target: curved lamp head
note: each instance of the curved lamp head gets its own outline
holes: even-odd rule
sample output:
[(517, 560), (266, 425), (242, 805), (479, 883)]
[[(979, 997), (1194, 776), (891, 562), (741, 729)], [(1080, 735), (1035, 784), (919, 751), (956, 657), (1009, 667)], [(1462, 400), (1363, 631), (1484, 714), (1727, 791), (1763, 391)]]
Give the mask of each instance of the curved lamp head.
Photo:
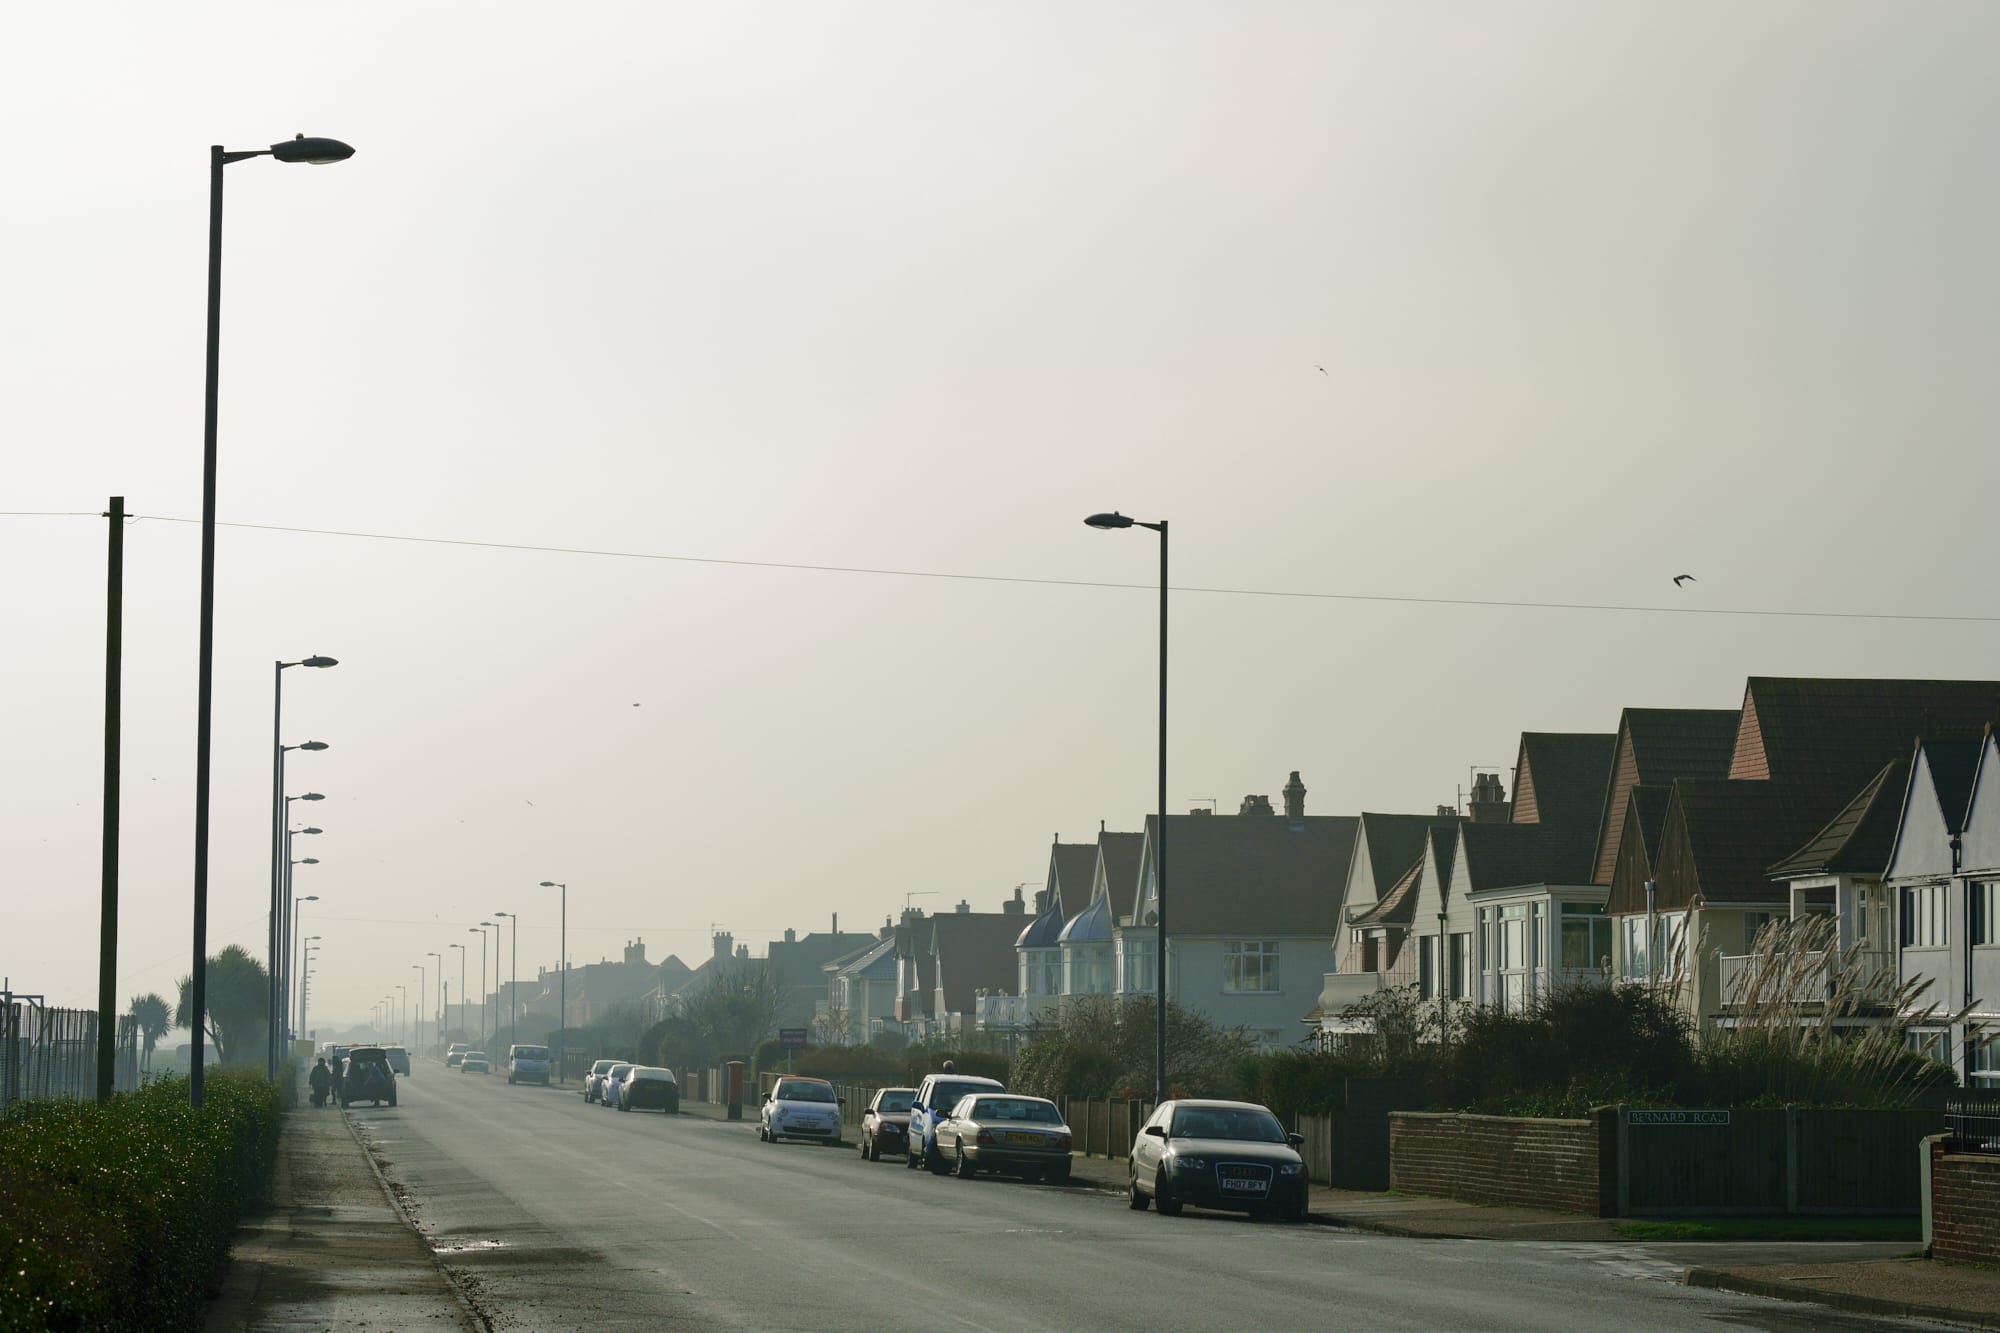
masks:
[(317, 741), (309, 741), (295, 747), (299, 750), (317, 752), (330, 748), (328, 743)]
[[(308, 895), (297, 900), (299, 901), (310, 902), (315, 902), (319, 900), (318, 895)], [(309, 938), (319, 938), (317, 936)]]
[(480, 923), (481, 926), (489, 926), (497, 929), (497, 923), (489, 920), (485, 920)]
[(309, 792), (293, 799), (309, 801), (319, 801), (325, 799), (323, 795), (315, 792)]
[(468, 933), (483, 933), (479, 927), (468, 928)]
[(1116, 512), (1093, 514), (1084, 520), (1088, 526), (1101, 529), (1117, 529), (1128, 528), (1134, 525), (1135, 520)]
[[(345, 160), (353, 156), (355, 150), (343, 142), (328, 138), (307, 138), (301, 133), (291, 141), (283, 141), (271, 145), (270, 153), (280, 162), (301, 162), (314, 165), (325, 165)], [(332, 665), (330, 660), (324, 665)]]
[(292, 830), (293, 834), (308, 835), (317, 835), (323, 833), (323, 830), (316, 827), (306, 827)]
[(553, 881), (543, 881), (539, 883), (541, 887), (564, 887), (566, 886)]
[(319, 864), (318, 859), (308, 857), (301, 860), (298, 864), (311, 865)]

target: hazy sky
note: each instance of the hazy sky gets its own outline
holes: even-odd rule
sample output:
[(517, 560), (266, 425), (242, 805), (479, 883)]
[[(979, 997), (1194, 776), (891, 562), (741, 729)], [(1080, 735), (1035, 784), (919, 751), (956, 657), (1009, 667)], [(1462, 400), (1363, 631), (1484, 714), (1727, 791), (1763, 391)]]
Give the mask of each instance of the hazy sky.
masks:
[[(1044, 871), (1049, 837), (1139, 826), (1153, 793), (1156, 539), (1081, 526), (1099, 508), (1172, 520), (1177, 586), (1650, 606), (1991, 614), (1996, 362), (2000, 349), (2000, 10), (1989, 4), (1148, 3), (387, 6), (11, 5), (1, 20), (0, 510), (199, 516), (208, 144), (253, 149), (299, 132), (347, 139), (358, 155), (324, 170), (252, 160), (228, 168), (220, 504), (225, 521), (665, 555), (1139, 584), (1131, 590), (764, 569), (225, 529), (219, 539), (211, 947), (264, 944), (272, 660), (330, 653), (337, 670), (288, 672), (285, 739), (333, 746), (292, 760), (290, 790), (318, 789), (306, 929), (323, 937), (317, 1021), (355, 1019), (423, 962), (497, 909), (521, 912), (521, 971), (556, 960), (556, 879), (569, 881), (571, 957), (614, 956), (630, 937), (697, 962), (713, 922), (757, 949), (786, 927), (876, 926), (912, 892), (986, 909)], [(1735, 707), (1746, 674), (2000, 676), (1996, 625), (1499, 608), (1182, 593), (1174, 599), (1172, 799), (1273, 793), (1299, 768), (1315, 813), (1431, 809), (1477, 764), (1506, 765), (1520, 730), (1611, 730), (1622, 705)], [(95, 1002), (105, 529), (96, 517), (0, 517), (0, 843), (7, 871), (0, 968), (17, 989)], [(198, 527), (146, 519), (127, 531), (123, 916), (118, 994), (171, 990), (189, 960)]]

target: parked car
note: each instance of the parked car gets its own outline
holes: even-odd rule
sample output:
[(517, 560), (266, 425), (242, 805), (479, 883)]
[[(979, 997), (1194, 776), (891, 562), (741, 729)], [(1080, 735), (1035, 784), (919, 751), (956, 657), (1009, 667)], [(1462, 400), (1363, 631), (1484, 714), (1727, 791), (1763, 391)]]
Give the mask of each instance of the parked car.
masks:
[(551, 1077), (551, 1065), (549, 1049), (544, 1045), (536, 1044), (513, 1044), (508, 1052), (508, 1081), (510, 1085), (525, 1082), (534, 1082), (548, 1087)]
[(1030, 1181), (1049, 1180), (1060, 1185), (1068, 1182), (1071, 1172), (1072, 1134), (1055, 1104), (1047, 1099), (1013, 1094), (973, 1095), (962, 1098), (949, 1116), (940, 1121), (935, 1130), (939, 1155), (949, 1162), (958, 1176), (969, 1180), (981, 1170), (1017, 1174)]
[(460, 1063), (461, 1073), (490, 1074), (490, 1066), (487, 1054), (483, 1051), (469, 1050), (462, 1055)]
[(1274, 1214), (1294, 1223), (1306, 1220), (1310, 1188), (1299, 1149), (1303, 1137), (1287, 1133), (1275, 1115), (1262, 1105), (1232, 1101), (1184, 1100), (1163, 1103), (1138, 1134), (1128, 1160), (1128, 1197), (1133, 1210), (1144, 1210), (1151, 1201), (1163, 1215), (1177, 1215), (1186, 1203), (1207, 1208)]
[(583, 1081), (582, 1094), (587, 1105), (600, 1099), (604, 1078), (619, 1061), (611, 1059), (598, 1059), (592, 1066)]
[(1006, 1091), (1002, 1082), (989, 1078), (949, 1073), (927, 1075), (921, 1082), (912, 1103), (906, 1138), (906, 1167), (926, 1166), (936, 1174), (943, 1174), (949, 1167), (948, 1161), (937, 1152), (934, 1130), (938, 1122), (945, 1118), (963, 1097), (971, 1094)]
[(348, 1053), (345, 1074), (340, 1086), (340, 1103), (344, 1109), (361, 1100), (379, 1106), (385, 1102), (393, 1108), (397, 1103), (395, 1076), (384, 1049), (380, 1047), (354, 1047)]
[(910, 1115), (910, 1108), (915, 1095), (915, 1088), (885, 1088), (877, 1091), (862, 1116), (858, 1136), (860, 1152), (865, 1160), (879, 1162), (885, 1149), (896, 1155), (904, 1155)]
[(447, 1067), (457, 1067), (461, 1065), (464, 1055), (471, 1049), (468, 1043), (452, 1043), (448, 1048), (445, 1060)]
[(633, 1066), (631, 1062), (619, 1062), (613, 1064), (604, 1076), (599, 1089), (599, 1104), (609, 1109), (616, 1109), (619, 1086), (624, 1078)]
[(774, 1143), (787, 1138), (839, 1144), (842, 1140), (842, 1119), (838, 1096), (831, 1083), (822, 1079), (787, 1075), (778, 1080), (771, 1093), (766, 1095), (760, 1108), (759, 1139)]
[(384, 1048), (391, 1069), (399, 1076), (411, 1076), (411, 1061), (409, 1051), (403, 1046), (390, 1046)]
[(680, 1091), (674, 1074), (669, 1069), (634, 1065), (626, 1074), (618, 1095), (618, 1109), (627, 1112), (636, 1109), (659, 1109), (670, 1115), (678, 1115), (680, 1107)]

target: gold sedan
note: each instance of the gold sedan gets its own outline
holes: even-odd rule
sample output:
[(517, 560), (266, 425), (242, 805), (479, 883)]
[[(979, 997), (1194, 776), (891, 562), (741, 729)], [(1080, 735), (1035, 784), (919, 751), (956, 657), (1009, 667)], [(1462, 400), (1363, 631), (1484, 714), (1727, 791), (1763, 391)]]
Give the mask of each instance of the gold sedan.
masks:
[(1070, 1179), (1072, 1135), (1055, 1103), (1044, 1098), (993, 1092), (965, 1096), (935, 1129), (938, 1152), (962, 1179), (972, 1179), (980, 1170), (1017, 1174), (1028, 1180), (1065, 1184)]

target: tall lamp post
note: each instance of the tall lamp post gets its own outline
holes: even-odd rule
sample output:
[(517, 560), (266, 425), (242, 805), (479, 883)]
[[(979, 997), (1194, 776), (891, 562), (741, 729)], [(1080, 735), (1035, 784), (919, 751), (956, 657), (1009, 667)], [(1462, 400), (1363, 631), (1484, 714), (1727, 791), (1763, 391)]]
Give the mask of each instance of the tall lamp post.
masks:
[(425, 964), (410, 965), (420, 973), (417, 1014), (414, 1027), (411, 1033), (412, 1040), (409, 1044), (413, 1051), (422, 1048), (422, 1032), (428, 981), (428, 972)]
[(480, 1044), (483, 1049), (486, 1043), (486, 1031), (485, 1027), (486, 1009), (485, 993), (486, 979), (486, 962), (487, 958), (486, 945), (487, 940), (486, 933), (483, 925), (478, 927), (468, 928), (468, 933), (476, 933), (481, 936), (482, 952), (482, 975), (480, 1009)]
[[(508, 1008), (510, 1044), (518, 1043), (518, 914), (496, 910), (494, 916), (507, 918), (511, 924), (510, 935), (509, 1000)], [(496, 981), (498, 959), (496, 953)], [(496, 925), (496, 951), (498, 929)]]
[(300, 965), (299, 1012), (299, 1033), (309, 1032), (308, 1021), (310, 970), (313, 959), (320, 950), (320, 946), (316, 943), (321, 937), (312, 935), (302, 942)]
[(1157, 826), (1153, 853), (1158, 939), (1156, 1021), (1156, 1062), (1155, 1105), (1166, 1100), (1166, 1056), (1168, 943), (1166, 851), (1167, 832), (1168, 612), (1168, 521), (1142, 522), (1115, 512), (1090, 515), (1085, 521), (1088, 526), (1107, 531), (1139, 526), (1159, 533), (1160, 573), (1159, 616), (1158, 763)]
[[(464, 1010), (466, 1006), (465, 963), (466, 965), (467, 947), (462, 943), (448, 944), (448, 949), (455, 949), (460, 952), (461, 970), (461, 1018), (460, 1030), (463, 1036), (466, 1030), (464, 1022)], [(448, 1022), (448, 1007), (446, 1017)]]
[(399, 982), (396, 986), (399, 999), (398, 1043), (407, 1049), (409, 1042), (408, 1028), (409, 1024), (409, 1014), (407, 985)]
[[(314, 836), (324, 833), (320, 828), (308, 826), (288, 831), (284, 844), (286, 860), (280, 886), (280, 913), (281, 943), (278, 968), (275, 976), (280, 1004), (281, 1024), (288, 1025), (290, 1012), (292, 965), (290, 942), (293, 935), (297, 898), (293, 891), (292, 866), (304, 864), (318, 864), (318, 858), (310, 857), (293, 860), (290, 856), (290, 834)], [(282, 1058), (284, 1043), (281, 1035), (279, 1050)]]
[(569, 962), (566, 946), (566, 883), (542, 880), (540, 887), (558, 887), (561, 891), (561, 924), (559, 950), (559, 1003), (557, 1077), (559, 1084), (565, 1078), (566, 1037), (567, 1027), (566, 984)]
[(439, 979), (433, 994), (439, 997), (432, 1009), (432, 1045), (439, 1045), (443, 1029), (442, 1025), (443, 1013), (442, 992), (445, 984), (444, 971), (444, 960), (440, 953), (432, 951), (425, 955), (439, 964), (436, 973)]
[[(275, 1081), (283, 996), (280, 978), (281, 961), (278, 955), (277, 943), (288, 928), (282, 919), (285, 908), (285, 895), (290, 892), (290, 863), (289, 804), (295, 800), (315, 802), (325, 799), (321, 793), (307, 792), (295, 797), (280, 795), (278, 803), (278, 830), (281, 836), (276, 848), (272, 905), (273, 946), (268, 990), (269, 1000), (270, 1033), (267, 1037), (267, 1075)], [(310, 742), (323, 748), (324, 743)]]
[(272, 994), (268, 1073), (274, 1079), (282, 1047), (282, 1015), (289, 1013), (289, 980), (282, 952), (291, 935), (284, 918), (285, 898), (284, 834), (285, 808), (283, 798), (285, 755), (291, 750), (322, 751), (329, 748), (325, 742), (309, 741), (295, 747), (282, 744), (282, 710), (283, 670), (293, 666), (324, 668), (337, 665), (337, 659), (316, 655), (293, 662), (274, 660), (273, 757), (273, 778), (271, 802), (271, 873), (270, 984)]
[(293, 970), (293, 964), (298, 952), (298, 938), (302, 932), (298, 906), (302, 902), (318, 901), (318, 895), (289, 896), (289, 919), (291, 923), (284, 956), (285, 962), (284, 998), (287, 1028), (295, 1040), (303, 1026), (302, 1020), (292, 1027), (298, 1010)]
[(330, 164), (352, 156), (354, 149), (336, 140), (298, 136), (263, 150), (229, 151), (219, 145), (211, 146), (211, 213), (209, 231), (199, 629), (192, 940), (190, 1083), (190, 1105), (202, 1105), (204, 1085), (206, 994), (206, 950), (213, 665), (214, 573), (217, 483), (217, 442), (223, 194), (224, 168), (231, 163), (266, 154), (284, 163)]
[[(482, 950), (485, 946), (484, 929), (490, 928), (493, 933), (492, 1007), (493, 1011), (492, 1035), (496, 1046), (499, 1033), (498, 1013), (500, 960), (498, 954), (500, 927), (495, 921), (483, 920), (480, 924), (482, 928)], [(482, 968), (482, 1024), (484, 1023), (486, 1008), (486, 976)]]

